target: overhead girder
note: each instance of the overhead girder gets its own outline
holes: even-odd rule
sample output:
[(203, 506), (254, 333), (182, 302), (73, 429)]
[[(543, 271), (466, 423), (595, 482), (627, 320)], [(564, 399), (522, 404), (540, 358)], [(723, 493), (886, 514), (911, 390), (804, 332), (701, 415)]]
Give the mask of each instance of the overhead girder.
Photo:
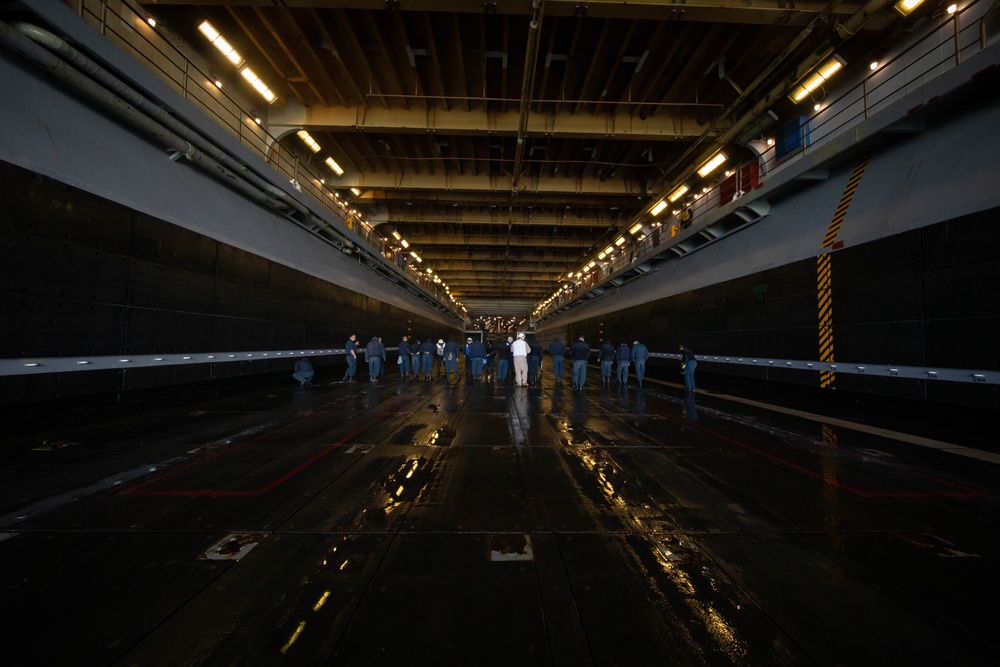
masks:
[(506, 273), (502, 271), (489, 271), (476, 274), (454, 275), (449, 275), (446, 282), (451, 290), (463, 287), (489, 284), (495, 287), (499, 281), (509, 284), (535, 285), (541, 282), (557, 282), (556, 274), (548, 275), (538, 275), (534, 276), (514, 273)]
[(469, 301), (464, 303), (470, 316), (506, 316), (512, 313), (522, 313), (526, 316), (535, 304), (534, 300), (494, 297), (472, 297)]
[(462, 259), (484, 261), (524, 262), (534, 264), (541, 262), (561, 261), (574, 262), (581, 258), (580, 250), (573, 248), (553, 248), (545, 250), (529, 250), (502, 248), (487, 249), (481, 248), (470, 249), (466, 247), (456, 246), (449, 247), (439, 246), (425, 248), (419, 254), (426, 261), (432, 262), (439, 259)]
[[(830, 4), (823, 0), (798, 0), (793, 3), (783, 0), (756, 0), (736, 3), (731, 0), (687, 0), (682, 5), (675, 0), (589, 0), (545, 0), (545, 17), (587, 16), (592, 18), (663, 19), (666, 14), (673, 21), (726, 23), (803, 25)], [(489, 3), (475, 2), (468, 0), (407, 0), (397, 3), (389, 3), (385, 0), (282, 0), (281, 6), (291, 8), (384, 10), (397, 4), (401, 10), (410, 11), (481, 13), (485, 10), (491, 13), (527, 16), (532, 14), (531, 3), (524, 0), (493, 0)], [(157, 0), (158, 5), (212, 6), (222, 4), (222, 0)], [(831, 11), (833, 16), (852, 15), (864, 4), (855, 0), (835, 6)], [(270, 2), (259, 0), (226, 0), (225, 4), (233, 6), (270, 6)]]
[(570, 248), (588, 248), (594, 244), (592, 237), (570, 237), (566, 238), (547, 236), (528, 236), (477, 234), (426, 233), (408, 239), (411, 247), (416, 248), (418, 253), (426, 259), (419, 250), (431, 246), (452, 245), (469, 246), (490, 246), (503, 247), (508, 244), (520, 248), (524, 247), (535, 248), (549, 247)]
[(463, 290), (452, 290), (458, 301), (466, 305), (466, 299), (483, 298), (495, 299), (501, 292), (505, 295), (509, 294), (524, 299), (531, 299), (536, 301), (547, 296), (551, 291), (528, 286), (522, 286), (510, 284), (492, 284), (479, 287), (473, 287)]
[[(279, 135), (288, 130), (333, 131), (369, 131), (385, 133), (436, 133), (442, 135), (487, 135), (514, 136), (519, 132), (519, 115), (517, 111), (498, 112), (481, 110), (426, 108), (387, 108), (299, 106), (291, 105), (269, 111), (268, 128), (272, 134)], [(690, 103), (664, 106), (662, 113), (646, 117), (625, 113), (606, 115), (599, 114), (549, 113), (534, 111), (527, 119), (526, 136), (593, 139), (613, 138), (618, 140), (651, 141), (688, 141), (705, 133), (705, 115), (721, 111), (723, 105)], [(713, 130), (712, 137), (725, 131), (724, 124)], [(693, 113), (690, 108), (702, 110), (700, 114)], [(434, 97), (421, 96), (425, 101)], [(545, 101), (533, 100), (537, 105)], [(467, 100), (480, 103), (485, 100)], [(462, 100), (448, 98), (455, 102)]]
[(521, 207), (512, 211), (506, 208), (473, 209), (454, 207), (437, 210), (430, 210), (419, 207), (398, 207), (381, 214), (371, 215), (371, 221), (396, 225), (449, 223), (467, 225), (492, 225), (505, 224), (540, 226), (571, 227), (598, 227), (605, 228), (611, 225), (617, 218), (616, 211), (593, 210), (595, 209), (534, 211), (528, 208)]
[[(465, 205), (484, 206), (501, 208), (511, 205), (511, 192), (486, 193), (425, 191), (382, 189), (362, 190), (361, 195), (351, 200), (359, 205), (389, 202), (400, 202), (406, 204), (432, 203), (438, 205)], [(577, 197), (586, 197), (586, 201), (582, 202), (564, 195), (540, 193), (519, 193), (517, 201), (519, 206), (527, 206), (564, 207), (567, 211), (586, 210), (600, 208), (611, 210), (636, 206), (639, 200), (649, 199), (648, 195), (638, 195), (581, 192)]]
[[(531, 273), (543, 276), (551, 276), (562, 275), (576, 265), (568, 262), (560, 262), (553, 266), (544, 265), (536, 260), (528, 265), (512, 262), (507, 262), (504, 267), (504, 271), (516, 273)], [(436, 272), (440, 274), (447, 273), (448, 275), (461, 274), (465, 272), (480, 272), (484, 271), (483, 263), (470, 260), (458, 259), (448, 260), (440, 259), (434, 261), (433, 266)], [(493, 271), (495, 267), (484, 267), (488, 271)]]
[[(512, 193), (510, 175), (440, 174), (428, 174), (389, 172), (367, 172), (363, 173), (346, 173), (338, 179), (327, 179), (327, 187), (334, 189), (342, 188), (375, 189), (384, 190), (397, 189), (442, 191), (456, 191), (490, 193)], [(626, 179), (613, 179), (550, 177), (530, 176), (519, 179), (518, 194), (558, 194), (566, 196), (595, 195), (641, 197), (647, 195), (644, 182)]]
[(560, 278), (569, 272), (544, 272), (512, 271), (508, 265), (507, 272), (499, 269), (486, 272), (480, 271), (468, 271), (452, 272), (441, 269), (442, 280), (450, 289), (475, 281), (489, 280), (494, 281), (499, 279), (510, 280), (518, 280), (530, 282), (558, 283), (563, 282)]

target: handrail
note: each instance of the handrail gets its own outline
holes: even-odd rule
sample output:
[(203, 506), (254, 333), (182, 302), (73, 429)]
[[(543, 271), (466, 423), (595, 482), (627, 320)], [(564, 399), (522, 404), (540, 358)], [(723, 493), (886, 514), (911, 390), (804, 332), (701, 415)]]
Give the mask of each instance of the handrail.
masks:
[(97, 4), (79, 2), (73, 9), (103, 36), (139, 61), (148, 69), (259, 157), (298, 191), (307, 194), (321, 207), (343, 223), (366, 242), (373, 254), (407, 271), (406, 276), (449, 310), (456, 310), (454, 299), (433, 279), (408, 262), (403, 254), (395, 251), (336, 191), (326, 186), (323, 177), (287, 150), (283, 150), (279, 140), (260, 125), (259, 117), (254, 110), (247, 111), (238, 100), (213, 83), (214, 77), (196, 64), (148, 23), (145, 15), (125, 2), (113, 5), (107, 0), (98, 0)]
[[(754, 145), (759, 148), (757, 189), (763, 187), (769, 179), (799, 160), (823, 147), (841, 131), (860, 122), (897, 101), (899, 97), (920, 87), (984, 48), (980, 32), (983, 11), (979, 0), (950, 15), (941, 23), (932, 27), (920, 38), (864, 76), (862, 80), (825, 105), (802, 117), (796, 131), (804, 138), (795, 152), (778, 156), (777, 142), (766, 146), (763, 137)], [(536, 304), (532, 317), (536, 323), (579, 298), (671, 249), (685, 240), (684, 232), (703, 221), (729, 201), (723, 201), (722, 182), (688, 196), (687, 206), (675, 206), (659, 221), (645, 220), (643, 233), (634, 239), (626, 232), (622, 234), (627, 243), (603, 260), (591, 258), (597, 264), (590, 270), (566, 283), (552, 295)], [(749, 194), (738, 189), (732, 201)], [(962, 17), (976, 16), (964, 26)]]
[[(141, 368), (257, 361), (290, 361), (305, 356), (314, 358), (333, 357), (346, 354), (344, 348), (300, 348), (293, 350), (202, 352), (131, 355), (80, 355), (65, 357), (45, 357), (0, 359), (0, 376), (29, 375), (107, 370), (130, 370)], [(864, 375), (876, 377), (958, 382), (980, 385), (1000, 385), (1000, 373), (956, 368), (906, 366), (882, 363), (831, 362), (753, 357), (698, 355), (699, 362), (727, 365), (751, 366), (760, 368)], [(681, 354), (652, 352), (649, 358), (679, 360)], [(396, 347), (386, 347), (386, 352), (397, 351)]]

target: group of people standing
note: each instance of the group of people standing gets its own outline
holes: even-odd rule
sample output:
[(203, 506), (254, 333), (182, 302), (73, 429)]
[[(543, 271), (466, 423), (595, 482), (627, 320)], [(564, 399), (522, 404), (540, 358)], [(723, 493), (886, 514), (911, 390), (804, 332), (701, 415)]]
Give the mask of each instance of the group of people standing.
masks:
[(347, 367), (343, 380), (349, 383), (354, 383), (359, 359), (362, 353), (368, 365), (370, 381), (375, 382), (385, 374), (385, 366), (386, 350), (381, 337), (375, 336), (363, 347), (359, 344), (356, 334), (351, 334), (345, 344), (345, 352)]
[(632, 348), (623, 340), (616, 349), (610, 340), (604, 342), (597, 353), (601, 369), (602, 384), (611, 384), (613, 370), (618, 384), (628, 384), (629, 364), (634, 364), (638, 385), (642, 386), (645, 376), (645, 367), (649, 354), (648, 348), (637, 340), (633, 340)]
[[(523, 332), (498, 345), (469, 337), (463, 350), (453, 338), (433, 340), (432, 336), (421, 342), (404, 335), (398, 346), (398, 364), (401, 377), (431, 380), (435, 369), (450, 382), (453, 374), (458, 382), (458, 359), (464, 352), (466, 371), (477, 382), (495, 372), (497, 383), (506, 384), (509, 369), (513, 365), (515, 386), (523, 387), (538, 384), (542, 358), (542, 345), (528, 343)], [(629, 366), (633, 364), (639, 387), (644, 384), (646, 362), (649, 357), (649, 349), (638, 340), (634, 340), (631, 347), (623, 340), (617, 348), (609, 341), (604, 341), (597, 353), (601, 370), (602, 384), (611, 384), (614, 370), (617, 383), (624, 385), (628, 384)], [(572, 382), (574, 390), (581, 390), (585, 386), (587, 365), (592, 350), (582, 335), (568, 347), (559, 337), (550, 343), (548, 351), (552, 358), (552, 371), (556, 382), (561, 384), (565, 368), (564, 361), (567, 356), (572, 360)], [(356, 334), (351, 334), (345, 345), (347, 368), (343, 380), (350, 383), (355, 382), (359, 357), (363, 353), (368, 365), (370, 381), (375, 382), (385, 374), (386, 349), (380, 337), (374, 336), (364, 348), (358, 343)], [(682, 344), (679, 348), (686, 391), (695, 391), (694, 377), (697, 361), (695, 354)], [(302, 358), (295, 365), (293, 376), (302, 385), (311, 384), (314, 370), (308, 358)]]

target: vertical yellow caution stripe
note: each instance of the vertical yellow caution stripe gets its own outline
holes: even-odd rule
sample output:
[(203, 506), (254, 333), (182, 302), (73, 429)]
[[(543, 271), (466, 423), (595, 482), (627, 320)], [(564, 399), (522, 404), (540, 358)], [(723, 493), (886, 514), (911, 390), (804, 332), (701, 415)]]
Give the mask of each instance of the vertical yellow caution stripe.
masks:
[[(833, 300), (832, 264), (830, 253), (825, 253), (817, 257), (818, 336), (819, 340), (819, 360), (828, 363), (834, 363)], [(822, 248), (830, 248), (834, 246), (843, 221), (862, 176), (869, 163), (869, 158), (865, 157), (855, 167), (845, 189), (822, 244)], [(834, 389), (835, 372), (823, 369), (820, 373), (820, 387)]]
[[(817, 257), (817, 283), (818, 305), (819, 361), (832, 363), (834, 358), (833, 322), (832, 301), (832, 262), (829, 254), (822, 254)], [(820, 372), (820, 387), (834, 389), (834, 371), (824, 370)]]

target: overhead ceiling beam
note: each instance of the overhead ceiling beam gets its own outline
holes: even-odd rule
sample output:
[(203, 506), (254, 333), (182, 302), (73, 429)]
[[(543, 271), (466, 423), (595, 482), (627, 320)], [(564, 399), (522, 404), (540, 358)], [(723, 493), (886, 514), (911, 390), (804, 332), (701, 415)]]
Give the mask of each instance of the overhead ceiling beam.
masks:
[[(392, 173), (346, 173), (341, 179), (327, 179), (327, 188), (349, 188), (389, 190), (395, 188), (420, 191), (424, 190), (439, 191), (444, 190), (489, 193), (511, 193), (511, 178), (506, 175), (442, 174)], [(595, 178), (525, 177), (519, 180), (519, 192), (525, 194), (596, 195), (641, 197), (646, 195), (645, 184), (624, 179), (608, 179), (604, 181)]]
[[(589, 0), (546, 0), (545, 14), (549, 16), (585, 16), (593, 18), (622, 18), (662, 20), (666, 14), (671, 20), (724, 23), (773, 24), (779, 21), (787, 25), (802, 25), (829, 4), (823, 0), (797, 0), (793, 3), (786, 0), (756, 0), (736, 3), (731, 0), (688, 0), (681, 5), (675, 0)], [(401, 0), (398, 7), (405, 11), (484, 13), (484, 3), (467, 0)], [(290, 8), (386, 10), (388, 3), (384, 0), (282, 0), (281, 5)], [(270, 2), (259, 0), (157, 0), (157, 5), (215, 6), (223, 4), (235, 6), (271, 6)], [(492, 0), (488, 5), (490, 13), (529, 16), (532, 12), (531, 3), (524, 0)], [(843, 3), (834, 10), (834, 16), (854, 14), (864, 3), (854, 0)]]
[[(451, 288), (463, 285), (475, 285), (489, 283), (495, 284), (497, 280), (502, 279), (505, 273), (499, 270), (485, 271), (466, 271), (462, 272), (446, 271), (438, 267), (438, 272), (445, 275), (442, 279)], [(557, 282), (560, 274), (556, 273), (542, 273), (537, 271), (530, 272), (520, 272), (515, 275), (508, 276), (509, 280), (515, 282), (533, 283), (539, 281)], [(516, 273), (508, 270), (507, 274)]]
[[(543, 282), (519, 279), (507, 279), (502, 281), (503, 285), (508, 288), (513, 287), (532, 292), (551, 293), (558, 285), (558, 281), (551, 281)], [(478, 281), (473, 280), (469, 280), (461, 282), (457, 281), (449, 281), (449, 287), (454, 292), (460, 291), (464, 293), (474, 289), (479, 288), (496, 292), (498, 285), (501, 281), (500, 277), (495, 279)]]
[(532, 250), (496, 248), (491, 249), (487, 248), (470, 249), (462, 246), (437, 246), (424, 249), (418, 254), (426, 261), (431, 262), (441, 259), (462, 259), (488, 261), (501, 261), (505, 259), (510, 262), (522, 262), (536, 264), (540, 261), (562, 261), (574, 263), (583, 258), (578, 248), (552, 248), (544, 250)]
[[(431, 233), (421, 235), (408, 239), (411, 247), (422, 248), (428, 246), (454, 245), (469, 246), (492, 246), (503, 247), (507, 245), (508, 235)], [(536, 236), (510, 235), (510, 244), (518, 248), (528, 247), (533, 248), (550, 247), (567, 248), (587, 248), (593, 245), (593, 239), (589, 237), (573, 237), (563, 238), (548, 236)]]
[(383, 215), (376, 214), (371, 216), (372, 221), (397, 225), (446, 223), (468, 225), (505, 225), (509, 223), (516, 225), (568, 227), (607, 227), (615, 221), (617, 216), (602, 211), (588, 210), (575, 211), (571, 210), (562, 210), (537, 212), (524, 208), (518, 210), (512, 215), (501, 209), (473, 210), (455, 207), (450, 209), (431, 210), (415, 207), (401, 207), (388, 212)]
[[(411, 109), (289, 105), (269, 110), (268, 130), (277, 136), (290, 129), (333, 132), (350, 131), (389, 133), (434, 133), (452, 135), (477, 135), (517, 136), (521, 118), (516, 111), (498, 112), (475, 109), (429, 107)], [(526, 120), (526, 135), (542, 137), (655, 141), (686, 141), (701, 136), (706, 130), (706, 115), (716, 115), (723, 105), (690, 103), (654, 104), (636, 102), (635, 107), (653, 108), (658, 112), (643, 119), (636, 114), (621, 112), (605, 114), (575, 114), (570, 111), (544, 113), (533, 110)], [(484, 106), (490, 99), (457, 97), (451, 98), (420, 95), (409, 99), (450, 101), (456, 104), (463, 102)], [(626, 104), (622, 102), (580, 101), (579, 105), (607, 105), (608, 111)], [(712, 130), (718, 135), (725, 131), (724, 123)], [(547, 100), (532, 100), (535, 105), (544, 104)]]
[[(433, 267), (439, 274), (458, 275), (468, 272), (479, 274), (484, 272), (488, 273), (491, 269), (484, 269), (483, 263), (471, 260), (453, 259), (440, 259), (434, 261)], [(547, 266), (536, 262), (530, 265), (514, 264), (507, 267), (507, 272), (536, 274), (540, 276), (551, 276), (556, 277), (576, 268), (574, 263), (564, 262), (558, 263), (554, 266)]]
[[(502, 208), (510, 205), (510, 192), (499, 192), (495, 193), (416, 190), (397, 190), (385, 189), (363, 189), (361, 196), (353, 200), (356, 204), (370, 204), (386, 202), (401, 202), (405, 204), (471, 205)], [(569, 214), (575, 211), (599, 208), (613, 210), (617, 207), (632, 209), (636, 204), (636, 195), (581, 192), (577, 198), (570, 200), (563, 194), (532, 194), (529, 199), (519, 202), (518, 206), (525, 207), (529, 205), (564, 208)], [(346, 190), (347, 185), (340, 185), (337, 189)], [(586, 201), (580, 201), (580, 197), (587, 197)], [(645, 194), (640, 198), (648, 198)]]

